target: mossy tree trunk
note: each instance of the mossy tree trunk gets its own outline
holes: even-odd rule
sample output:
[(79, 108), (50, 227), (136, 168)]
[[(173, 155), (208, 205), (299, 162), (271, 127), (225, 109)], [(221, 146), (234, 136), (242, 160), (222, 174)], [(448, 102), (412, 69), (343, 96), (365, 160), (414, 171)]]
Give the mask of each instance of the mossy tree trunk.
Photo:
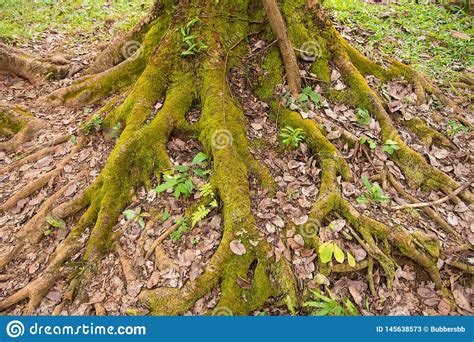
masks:
[[(285, 55), (291, 60), (301, 54), (312, 61), (311, 71), (317, 76), (324, 92), (330, 99), (369, 110), (380, 125), (382, 140), (394, 140), (402, 147), (391, 156), (413, 188), (435, 189), (451, 193), (459, 185), (442, 172), (430, 166), (422, 156), (408, 147), (398, 133), (382, 99), (367, 83), (364, 76), (374, 75), (384, 81), (401, 78), (413, 83), (420, 103), (426, 100), (426, 91), (436, 96), (447, 105), (453, 105), (430, 81), (407, 66), (392, 60), (385, 67), (372, 62), (349, 45), (337, 32), (317, 0), (282, 0), (277, 2), (279, 13), (272, 13), (268, 18), (281, 17), (284, 27), (268, 22), (264, 6), (259, 1), (241, 0), (157, 0), (150, 13), (133, 32), (118, 39), (99, 57), (86, 76), (68, 87), (52, 93), (46, 99), (77, 107), (111, 98), (98, 113), (104, 118), (104, 129), (110, 129), (120, 123), (122, 128), (117, 142), (101, 174), (82, 195), (51, 210), (52, 205), (49, 201), (32, 220), (38, 223), (48, 212), (61, 219), (86, 209), (67, 237), (58, 246), (43, 274), (18, 292), (0, 302), (0, 310), (29, 298), (28, 312), (32, 312), (56, 281), (65, 275), (63, 264), (82, 248), (79, 238), (87, 228), (92, 228), (83, 257), (86, 263), (94, 263), (106, 253), (118, 217), (130, 202), (132, 190), (142, 184), (148, 184), (153, 174), (172, 167), (165, 145), (175, 131), (196, 138), (212, 157), (213, 167), (212, 182), (222, 204), (224, 231), (221, 242), (203, 274), (180, 289), (161, 288), (141, 294), (154, 314), (183, 314), (197, 301), (217, 286), (222, 290), (218, 306), (228, 308), (235, 314), (247, 314), (260, 307), (271, 297), (296, 306), (301, 304), (303, 289), (299, 288), (289, 263), (283, 258), (277, 262), (269, 256), (270, 246), (259, 236), (251, 208), (248, 174), (253, 174), (270, 194), (276, 189), (269, 171), (253, 157), (248, 148), (244, 114), (228, 87), (227, 76), (230, 68), (239, 65), (248, 48), (248, 36), (257, 35), (269, 42), (279, 37), (281, 42), (266, 49), (261, 76), (254, 93), (270, 105), (270, 117), (280, 125), (298, 127), (305, 131), (309, 148), (318, 159), (322, 169), (319, 195), (310, 213), (312, 224), (294, 227), (304, 235), (307, 247), (319, 248), (318, 226), (330, 213), (345, 218), (370, 256), (383, 269), (388, 285), (392, 284), (396, 265), (387, 246), (391, 246), (425, 268), (438, 288), (446, 290), (436, 264), (442, 251), (437, 241), (420, 234), (411, 234), (404, 226), (390, 227), (358, 212), (342, 195), (337, 178), (352, 179), (350, 168), (336, 147), (325, 136), (326, 132), (320, 124), (282, 106), (274, 95), (276, 87), (291, 73), (297, 88), (300, 81), (285, 61)], [(34, 224), (27, 224), (19, 231), (14, 248), (0, 259), (1, 268), (20, 255), (22, 249), (37, 242), (41, 237)], [(183, 43), (179, 29), (195, 18), (200, 18), (192, 31), (208, 48), (191, 56), (183, 56)], [(330, 76), (333, 68), (338, 69), (348, 87), (344, 92), (331, 89)], [(229, 244), (239, 236), (248, 252), (240, 256), (232, 253)], [(190, 124), (184, 116), (194, 105), (202, 110), (199, 122)], [(241, 288), (236, 281), (238, 277), (246, 278), (250, 267), (255, 267), (249, 290)], [(459, 197), (468, 203), (472, 203), (472, 195), (467, 189)], [(164, 105), (150, 120), (155, 104), (164, 98)], [(446, 224), (444, 228), (456, 241), (460, 237)], [(438, 222), (447, 223), (432, 211), (429, 216)], [(320, 272), (331, 273), (329, 266), (320, 263)], [(291, 56), (288, 43), (299, 52)], [(364, 264), (348, 270), (358, 270), (368, 266)], [(123, 101), (117, 96), (127, 93)], [(295, 225), (287, 222), (286, 229)]]

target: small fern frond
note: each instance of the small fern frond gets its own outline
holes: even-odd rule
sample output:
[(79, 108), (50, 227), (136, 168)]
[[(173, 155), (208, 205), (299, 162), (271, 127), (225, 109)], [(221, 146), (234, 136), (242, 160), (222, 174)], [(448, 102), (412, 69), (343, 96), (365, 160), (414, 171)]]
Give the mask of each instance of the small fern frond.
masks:
[(211, 209), (210, 208), (206, 208), (204, 205), (200, 205), (193, 213), (191, 217), (191, 224), (193, 228), (198, 222), (199, 222), (203, 219), (210, 213)]

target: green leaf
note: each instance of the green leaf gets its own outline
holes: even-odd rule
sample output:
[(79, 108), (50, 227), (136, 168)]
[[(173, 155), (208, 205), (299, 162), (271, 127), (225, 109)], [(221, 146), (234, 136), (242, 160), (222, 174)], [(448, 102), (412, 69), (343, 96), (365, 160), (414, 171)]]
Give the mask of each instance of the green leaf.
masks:
[(371, 191), (372, 187), (372, 185), (368, 179), (366, 178), (368, 177), (362, 176), (362, 181), (364, 185), (367, 189), (367, 190)]
[(351, 267), (355, 267), (356, 265), (356, 261), (354, 257), (351, 253), (347, 252), (347, 257), (349, 266)]
[(176, 168), (175, 169), (180, 172), (185, 172), (189, 170), (189, 167), (188, 166), (178, 165), (174, 167)]
[(331, 261), (333, 255), (334, 249), (334, 245), (331, 240), (330, 242), (326, 242), (321, 245), (320, 246), (318, 252), (320, 256), (320, 259), (322, 263), (327, 263)]
[(363, 194), (358, 197), (357, 197), (356, 201), (360, 204), (366, 204), (368, 203), (368, 199), (366, 195), (364, 194)]
[(192, 165), (195, 165), (200, 163), (208, 159), (208, 157), (205, 153), (201, 152), (200, 152), (193, 158), (192, 163)]
[(362, 125), (369, 125), (372, 120), (369, 113), (366, 109), (363, 109), (359, 108), (356, 113), (357, 123), (361, 124)]
[(137, 220), (139, 224), (142, 229), (145, 228), (145, 224), (144, 220), (141, 216), (137, 218), (139, 219)]
[(344, 252), (342, 250), (336, 243), (332, 243), (334, 244), (334, 258), (335, 258), (337, 262), (342, 263), (344, 262), (345, 258)]
[(132, 209), (128, 209), (123, 212), (123, 214), (127, 220), (133, 220), (136, 216), (136, 214), (134, 210)]
[(170, 215), (169, 211), (165, 210), (162, 215), (162, 222), (166, 221), (170, 216)]
[(155, 192), (160, 193), (165, 191), (169, 189), (174, 187), (176, 185), (177, 181), (176, 179), (172, 178), (166, 182), (161, 184), (155, 188)]
[(63, 229), (67, 228), (66, 227), (66, 223), (64, 220), (55, 218), (51, 216), (49, 216), (46, 218), (46, 222), (53, 227)]
[(43, 234), (45, 235), (43, 236), (49, 236), (50, 235), (52, 231), (50, 229), (46, 229), (48, 230), (45, 230)]

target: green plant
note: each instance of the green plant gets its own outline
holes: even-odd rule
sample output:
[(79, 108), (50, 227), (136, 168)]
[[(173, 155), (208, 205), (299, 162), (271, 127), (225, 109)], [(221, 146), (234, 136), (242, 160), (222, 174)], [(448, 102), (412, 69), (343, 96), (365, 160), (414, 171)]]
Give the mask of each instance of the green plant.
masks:
[(208, 166), (207, 160), (208, 156), (200, 151), (194, 158), (190, 166), (177, 165), (174, 170), (168, 170), (163, 173), (163, 183), (156, 187), (155, 190), (158, 194), (169, 189), (173, 189), (176, 200), (182, 197), (186, 198), (190, 196), (195, 187), (191, 176), (190, 171), (202, 178), (206, 177), (208, 175), (209, 171), (202, 168)]
[(370, 124), (371, 120), (372, 120), (368, 110), (360, 108), (358, 108), (356, 113), (357, 123), (362, 125), (366, 125)]
[(209, 171), (204, 169), (209, 165), (208, 161), (208, 157), (205, 153), (201, 152), (199, 152), (193, 159), (191, 163), (193, 173), (202, 178), (205, 178), (209, 173)]
[(123, 214), (128, 221), (138, 222), (137, 223), (141, 226), (139, 227), (145, 228), (145, 223), (144, 218), (148, 217), (150, 215), (142, 211), (141, 207), (138, 207), (134, 209), (129, 209), (124, 211)]
[(111, 128), (110, 133), (111, 138), (116, 140), (117, 139), (118, 139), (120, 131), (122, 127), (122, 125), (119, 121), (118, 123), (114, 125), (115, 126)]
[(364, 135), (363, 134), (359, 140), (360, 144), (367, 144), (371, 149), (375, 149), (377, 146), (377, 141), (368, 137)]
[(369, 201), (373, 201), (377, 203), (383, 203), (391, 199), (389, 198), (391, 197), (386, 196), (383, 192), (378, 183), (371, 184), (369, 180), (364, 176), (362, 178), (363, 183), (367, 190), (366, 192), (361, 195), (357, 198), (357, 202), (360, 204), (365, 204), (369, 202)]
[(161, 221), (163, 222), (167, 221), (170, 216), (170, 214), (168, 210), (165, 210), (162, 215)]
[(202, 185), (199, 189), (203, 197), (206, 197), (210, 199), (209, 205), (201, 205), (192, 213), (191, 218), (191, 227), (193, 227), (199, 222), (207, 216), (212, 210), (218, 206), (217, 200), (213, 191), (210, 183)]
[(298, 96), (295, 100), (289, 92), (283, 97), (283, 101), (286, 106), (294, 110), (302, 111), (306, 112), (311, 108), (311, 104), (313, 104), (315, 108), (319, 108), (320, 98), (319, 94), (314, 91), (311, 87), (306, 87)]
[(293, 128), (289, 126), (287, 126), (282, 129), (280, 134), (279, 135), (284, 145), (294, 147), (294, 148), (298, 147), (305, 137), (305, 134), (303, 130), (299, 128)]
[(189, 227), (187, 221), (183, 218), (179, 219), (175, 219), (175, 224), (178, 225), (177, 229), (173, 231), (170, 235), (170, 237), (173, 243), (175, 243), (179, 240), (180, 240), (183, 235), (189, 230)]
[(197, 40), (197, 37), (191, 34), (192, 27), (200, 20), (196, 18), (187, 23), (186, 25), (180, 28), (180, 30), (182, 37), (182, 41), (187, 45), (187, 49), (181, 53), (184, 57), (185, 56), (195, 55), (208, 48), (201, 40)]
[[(338, 263), (343, 263), (345, 259), (345, 256), (343, 251), (334, 241), (330, 240), (330, 241), (325, 242), (319, 246), (318, 250), (319, 258), (322, 263), (327, 263), (332, 261), (333, 257)], [(351, 253), (347, 252), (347, 258), (349, 266), (354, 267), (356, 264), (355, 259)]]
[(447, 135), (451, 138), (452, 138), (461, 133), (464, 133), (469, 132), (469, 128), (453, 120), (449, 120), (448, 122)]
[(89, 135), (92, 131), (92, 130), (99, 131), (101, 128), (103, 121), (101, 117), (97, 115), (93, 115), (87, 122), (81, 124), (81, 126), (82, 130), (85, 135)]
[(382, 150), (390, 155), (394, 154), (393, 153), (401, 148), (398, 142), (388, 139), (388, 141), (387, 139), (382, 147)]
[[(64, 220), (60, 219), (50, 216), (49, 215), (46, 219), (46, 222), (51, 226), (55, 228), (64, 229), (66, 229), (66, 223)], [(51, 234), (52, 230), (51, 229), (47, 229), (44, 231), (44, 235), (47, 236)]]
[(357, 309), (353, 303), (349, 299), (345, 299), (339, 302), (331, 291), (327, 290), (329, 297), (324, 295), (317, 291), (311, 291), (315, 298), (315, 300), (306, 302), (302, 306), (312, 308), (311, 315), (322, 316), (354, 316), (359, 314)]

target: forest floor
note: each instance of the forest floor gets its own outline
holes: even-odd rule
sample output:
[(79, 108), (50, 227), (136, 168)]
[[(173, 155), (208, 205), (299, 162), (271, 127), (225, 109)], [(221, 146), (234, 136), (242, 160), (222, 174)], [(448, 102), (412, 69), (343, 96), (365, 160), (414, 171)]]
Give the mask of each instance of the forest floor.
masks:
[[(95, 266), (97, 272), (86, 286), (91, 298), (86, 304), (69, 303), (63, 299), (68, 280), (59, 281), (42, 301), (35, 314), (87, 315), (105, 311), (109, 315), (127, 314), (127, 308), (136, 306), (140, 290), (158, 287), (178, 287), (201, 274), (218, 245), (222, 234), (222, 218), (216, 209), (188, 232), (163, 241), (162, 257), (159, 262), (136, 253), (139, 244), (147, 251), (155, 239), (182, 217), (186, 208), (200, 195), (196, 191), (191, 198), (176, 200), (172, 193), (157, 194), (142, 187), (137, 189), (133, 202), (127, 209), (140, 210), (145, 222), (151, 221), (147, 214), (164, 213), (163, 219), (143, 229), (138, 221), (122, 216), (113, 231), (121, 231), (120, 246), (133, 263), (136, 279), (126, 279), (118, 253), (110, 253)], [(260, 233), (269, 243), (276, 258), (286, 258), (292, 263), (300, 288), (314, 288), (318, 277), (315, 267), (316, 250), (302, 248), (302, 237), (291, 231), (281, 234), (285, 222), (304, 223), (318, 193), (320, 169), (304, 143), (294, 150), (284, 149), (278, 135), (280, 130), (267, 116), (268, 106), (254, 97), (249, 89), (259, 70), (259, 50), (272, 42), (251, 41), (249, 51), (241, 68), (232, 70), (229, 82), (245, 113), (251, 151), (256, 158), (266, 164), (277, 182), (277, 195), (270, 197), (251, 179), (253, 211)], [(355, 8), (334, 5), (332, 13), (343, 36), (371, 56), (379, 58), (401, 52), (402, 58), (439, 81), (439, 86), (467, 113), (472, 113), (472, 90), (453, 87), (459, 72), (474, 74), (472, 62), (472, 27), (463, 16), (435, 6), (407, 5), (405, 13), (396, 7), (374, 4)], [(0, 100), (25, 105), (34, 115), (48, 122), (48, 127), (36, 135), (31, 144), (48, 146), (54, 136), (66, 133), (76, 137), (82, 125), (97, 108), (74, 109), (37, 102), (38, 97), (72, 83), (115, 33), (130, 27), (139, 15), (146, 12), (147, 5), (128, 8), (119, 0), (111, 18), (96, 8), (88, 8), (83, 16), (94, 19), (91, 24), (80, 27), (74, 24), (83, 17), (72, 18), (57, 17), (53, 26), (35, 25), (28, 31), (14, 30), (23, 19), (17, 15), (3, 16), (14, 12), (8, 6), (0, 7), (0, 38), (35, 55), (56, 56), (67, 59), (79, 71), (73, 77), (37, 86), (11, 75), (0, 75)], [(321, 97), (320, 105), (302, 115), (324, 118), (329, 139), (342, 151), (356, 177), (352, 183), (341, 181), (342, 193), (356, 208), (388, 225), (402, 224), (411, 231), (419, 230), (437, 237), (443, 247), (448, 238), (435, 223), (418, 210), (392, 210), (393, 205), (406, 203), (385, 178), (375, 179), (387, 169), (401, 183), (405, 178), (383, 151), (380, 142), (373, 148), (353, 150), (341, 141), (341, 126), (356, 134), (358, 139), (364, 135), (377, 141), (380, 129), (374, 119), (364, 126), (357, 122), (358, 109), (330, 102)], [(448, 260), (440, 259), (438, 264), (457, 304), (455, 309), (436, 289), (425, 271), (401, 256), (396, 258), (398, 265), (393, 288), (388, 291), (380, 269), (374, 268), (375, 295), (370, 293), (365, 270), (353, 273), (335, 273), (330, 276), (331, 290), (339, 301), (350, 298), (362, 315), (472, 315), (473, 283), (472, 276), (447, 266)], [(430, 98), (426, 105), (417, 106), (411, 84), (398, 81), (382, 85), (377, 79), (368, 77), (369, 82), (388, 101), (391, 114), (404, 118), (422, 116), (436, 129), (448, 136), (459, 147), (454, 151), (435, 144), (428, 148), (401, 124), (397, 128), (407, 144), (461, 184), (473, 180), (470, 154), (474, 149), (472, 134), (455, 122), (448, 121), (446, 112), (436, 99)], [(100, 172), (114, 144), (114, 138), (94, 132), (82, 149), (48, 185), (17, 204), (0, 218), (0, 249), (8, 248), (17, 230), (29, 219), (48, 196), (67, 185), (64, 200), (70, 199), (92, 182)], [(10, 263), (4, 271), (6, 276), (0, 284), (0, 300), (23, 287), (42, 272), (55, 247), (66, 235), (69, 230), (50, 226), (44, 222), (44, 236), (40, 243), (28, 250), (26, 256)], [(74, 146), (74, 138), (61, 145), (54, 154), (0, 176), (0, 203), (4, 201), (24, 186), (52, 169)], [(472, 208), (447, 201), (433, 208), (467, 241), (474, 245), (474, 219)], [(331, 239), (361, 261), (367, 258), (365, 250), (346, 234), (345, 221), (330, 216), (320, 231), (325, 240)], [(197, 142), (174, 136), (167, 145), (173, 164), (190, 166), (193, 159), (201, 150)], [(362, 181), (363, 176), (380, 183), (390, 202), (360, 204), (356, 199), (367, 190)], [(189, 314), (200, 315), (214, 308), (220, 295), (217, 288), (197, 302)], [(440, 192), (409, 191), (420, 201), (433, 201), (445, 196)], [(291, 313), (285, 308), (278, 308), (269, 303), (255, 315), (278, 315)], [(0, 151), (0, 168), (22, 157), (22, 150), (9, 154)], [(73, 277), (85, 271), (80, 261), (81, 250), (66, 267), (74, 268)], [(340, 89), (346, 87), (335, 69), (330, 80)], [(22, 314), (25, 305), (19, 304), (3, 313), (10, 315)], [(318, 92), (318, 84), (308, 71), (305, 84)], [(424, 19), (422, 27), (412, 21), (414, 17)], [(66, 227), (73, 225), (74, 217), (66, 220)], [(465, 115), (466, 120), (473, 122), (472, 115)], [(468, 260), (472, 266), (474, 258), (470, 255)], [(195, 176), (195, 184), (203, 181)], [(248, 286), (242, 278), (241, 287)], [(303, 308), (298, 314), (308, 314)], [(190, 112), (191, 122), (196, 113)]]

